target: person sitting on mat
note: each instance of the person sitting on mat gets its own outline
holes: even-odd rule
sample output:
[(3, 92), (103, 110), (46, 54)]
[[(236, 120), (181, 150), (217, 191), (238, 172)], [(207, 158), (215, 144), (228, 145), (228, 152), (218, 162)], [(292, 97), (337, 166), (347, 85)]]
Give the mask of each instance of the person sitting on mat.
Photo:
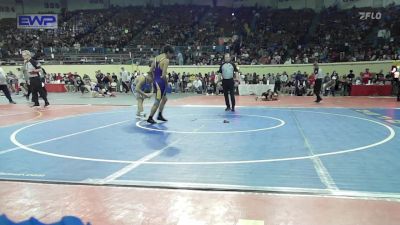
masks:
[(99, 84), (94, 82), (90, 82), (91, 90), (92, 97), (96, 98), (99, 97), (105, 97), (102, 90), (102, 86)]
[(115, 93), (111, 92), (110, 92), (101, 85), (103, 84), (94, 83), (96, 82), (91, 82), (91, 85), (92, 97), (96, 98), (99, 97), (105, 97), (107, 94), (110, 97), (116, 97)]
[(256, 101), (260, 99), (262, 101), (274, 101), (278, 100), (278, 93), (276, 92), (272, 92), (270, 88), (268, 91), (267, 89), (267, 92), (262, 93), (262, 94), (259, 98), (259, 96), (256, 97)]

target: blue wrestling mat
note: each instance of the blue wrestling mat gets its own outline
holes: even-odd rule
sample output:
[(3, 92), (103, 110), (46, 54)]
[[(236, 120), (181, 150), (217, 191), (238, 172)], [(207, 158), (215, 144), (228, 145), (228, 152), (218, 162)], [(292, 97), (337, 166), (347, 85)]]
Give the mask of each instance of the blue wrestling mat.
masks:
[(152, 125), (135, 119), (135, 109), (131, 108), (68, 117), (0, 128), (1, 143), (0, 154), (0, 180), (24, 180), (44, 182), (126, 185), (161, 187), (261, 191), (298, 192), (369, 197), (374, 196), (393, 198), (400, 198), (400, 140), (399, 135), (400, 109), (373, 109), (363, 110), (340, 108), (283, 108), (239, 107), (235, 113), (223, 111), (223, 107), (168, 107), (164, 113), (169, 122)]

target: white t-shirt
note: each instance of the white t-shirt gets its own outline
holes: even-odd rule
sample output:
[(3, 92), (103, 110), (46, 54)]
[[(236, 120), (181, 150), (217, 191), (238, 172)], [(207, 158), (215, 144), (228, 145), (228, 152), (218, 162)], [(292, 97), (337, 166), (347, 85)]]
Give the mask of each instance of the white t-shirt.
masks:
[(315, 77), (317, 79), (323, 79), (324, 77), (323, 72), (322, 74), (322, 69), (318, 68), (318, 70), (314, 69)]
[(6, 74), (4, 70), (0, 67), (0, 85), (5, 85), (7, 84), (6, 79)]
[(193, 86), (196, 88), (200, 88), (202, 86), (202, 82), (200, 80), (196, 80), (193, 82)]
[(285, 74), (281, 76), (281, 81), (283, 82), (287, 82), (288, 78), (289, 77)]
[(215, 74), (215, 77), (214, 82), (217, 83), (218, 83), (219, 79), (219, 75)]
[(90, 86), (91, 90), (94, 90), (97, 84), (98, 83), (92, 82), (90, 82)]
[(123, 71), (122, 70), (121, 75), (122, 82), (126, 82), (129, 81), (128, 72), (127, 71)]
[[(25, 66), (25, 69), (28, 74), (29, 77), (35, 77), (40, 75), (36, 73), (33, 74), (29, 73), (33, 71), (37, 69), (32, 65), (32, 63), (28, 61), (29, 62), (26, 62), (24, 66)], [(39, 62), (37, 63), (37, 67), (40, 67), (41, 66)]]

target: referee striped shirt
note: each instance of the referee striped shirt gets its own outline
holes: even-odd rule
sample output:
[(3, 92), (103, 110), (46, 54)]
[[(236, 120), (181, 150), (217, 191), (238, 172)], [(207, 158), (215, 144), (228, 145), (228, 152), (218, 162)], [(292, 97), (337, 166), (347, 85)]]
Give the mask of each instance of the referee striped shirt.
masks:
[(233, 79), (235, 71), (236, 72), (238, 72), (238, 70), (235, 64), (230, 62), (226, 62), (221, 65), (219, 70), (218, 72), (222, 74), (223, 79)]
[(322, 69), (318, 68), (316, 68), (314, 69), (315, 79), (323, 79), (324, 77), (323, 72), (322, 74)]

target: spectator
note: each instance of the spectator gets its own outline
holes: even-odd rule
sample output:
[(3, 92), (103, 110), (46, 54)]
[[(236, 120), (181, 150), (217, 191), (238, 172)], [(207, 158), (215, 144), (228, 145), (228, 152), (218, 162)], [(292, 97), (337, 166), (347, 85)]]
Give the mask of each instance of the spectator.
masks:
[(381, 84), (383, 85), (385, 81), (385, 77), (383, 73), (383, 70), (380, 70), (380, 72), (376, 74), (376, 81), (373, 83)]
[[(4, 94), (8, 100), (10, 104), (16, 104), (13, 100), (9, 91), (8, 86), (7, 88), (6, 74), (4, 70), (0, 67), (0, 90), (3, 91)], [(1, 63), (0, 65), (1, 67)]]
[(274, 91), (272, 92), (277, 93), (279, 93), (281, 91), (281, 87), (282, 83), (281, 81), (281, 77), (278, 72), (276, 79), (274, 87)]
[(201, 94), (203, 89), (202, 85), (203, 87), (202, 81), (198, 78), (200, 77), (196, 77), (195, 80), (194, 82), (193, 80), (193, 83), (194, 91), (199, 94)]
[[(130, 89), (129, 88), (129, 83), (128, 72), (124, 70), (126, 69), (123, 67), (121, 67), (120, 77), (122, 86), (125, 91), (125, 93), (128, 93)], [(123, 91), (121, 90), (120, 90), (121, 92)]]
[(372, 77), (371, 72), (370, 74), (368, 67), (362, 75), (362, 84), (368, 84), (370, 81)]

